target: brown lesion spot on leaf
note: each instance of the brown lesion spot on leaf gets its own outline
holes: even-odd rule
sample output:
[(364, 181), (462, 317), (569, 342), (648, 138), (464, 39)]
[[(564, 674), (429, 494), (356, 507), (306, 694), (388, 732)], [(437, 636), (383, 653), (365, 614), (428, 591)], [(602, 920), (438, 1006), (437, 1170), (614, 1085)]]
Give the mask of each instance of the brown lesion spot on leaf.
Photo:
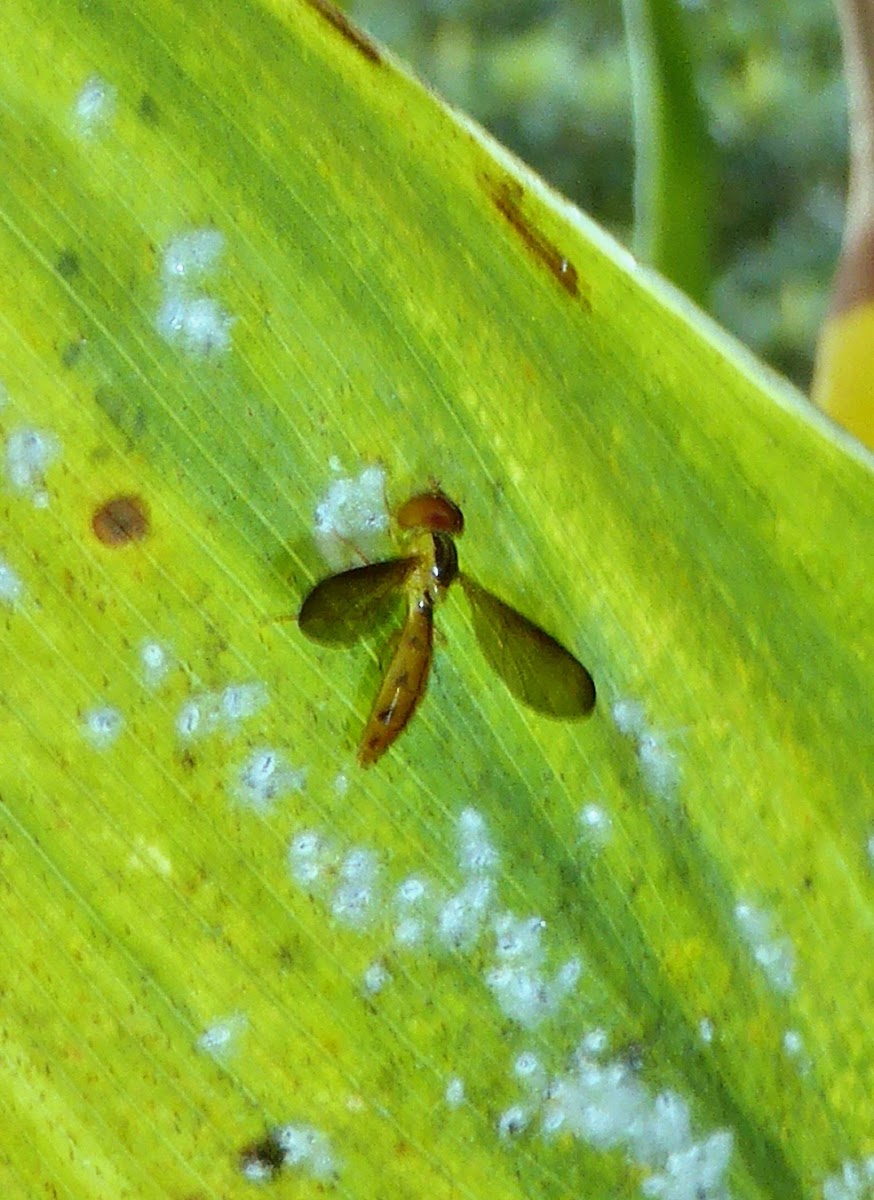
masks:
[(524, 190), (517, 181), (508, 179), (496, 180), (483, 175), (483, 181), (495, 206), (521, 240), (529, 252), (545, 267), (568, 294), (582, 303), (587, 309), (591, 308), (590, 300), (581, 285), (576, 267), (537, 227), (523, 211)]
[(319, 12), (326, 20), (370, 62), (381, 65), (382, 59), (379, 51), (376, 46), (366, 35), (350, 22), (343, 12), (339, 9), (329, 0), (308, 0), (309, 4)]
[(144, 502), (140, 497), (133, 495), (119, 495), (111, 498), (99, 506), (92, 515), (92, 529), (98, 540), (106, 546), (117, 547), (141, 540), (146, 537), (150, 530), (149, 514)]

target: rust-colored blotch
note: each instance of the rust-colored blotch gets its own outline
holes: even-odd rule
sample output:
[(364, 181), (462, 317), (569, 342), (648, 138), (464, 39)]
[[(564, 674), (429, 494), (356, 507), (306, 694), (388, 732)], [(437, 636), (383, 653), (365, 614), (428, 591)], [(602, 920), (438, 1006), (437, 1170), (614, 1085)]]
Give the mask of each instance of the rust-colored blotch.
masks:
[(141, 540), (148, 534), (150, 526), (148, 512), (142, 499), (133, 495), (120, 495), (112, 498), (96, 509), (92, 518), (92, 528), (98, 540), (105, 545), (116, 547)]
[(440, 491), (415, 496), (404, 503), (397, 511), (396, 518), (398, 525), (405, 529), (424, 529), (430, 532), (460, 535), (463, 531), (464, 522), (461, 509)]

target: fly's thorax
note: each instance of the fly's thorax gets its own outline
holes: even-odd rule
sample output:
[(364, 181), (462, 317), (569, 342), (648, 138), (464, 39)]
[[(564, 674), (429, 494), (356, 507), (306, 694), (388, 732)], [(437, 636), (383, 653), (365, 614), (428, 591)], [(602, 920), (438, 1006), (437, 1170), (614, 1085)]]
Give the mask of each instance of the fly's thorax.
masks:
[(432, 557), (428, 590), (436, 603), (458, 575), (458, 556), (454, 539), (451, 535), (440, 532), (430, 534), (432, 549)]

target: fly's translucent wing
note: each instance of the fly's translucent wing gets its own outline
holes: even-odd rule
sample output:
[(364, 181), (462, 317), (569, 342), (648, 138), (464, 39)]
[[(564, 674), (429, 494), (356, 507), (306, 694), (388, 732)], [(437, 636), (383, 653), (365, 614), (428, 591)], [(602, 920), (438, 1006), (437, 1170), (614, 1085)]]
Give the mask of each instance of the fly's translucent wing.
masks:
[(541, 628), (464, 575), (460, 575), (461, 582), (470, 602), (474, 628), (485, 657), (513, 695), (535, 710), (556, 718), (571, 719), (588, 715), (595, 706), (595, 685), (589, 672), (571, 653)]
[(317, 584), (304, 600), (298, 618), (299, 627), (310, 639), (327, 644), (352, 644), (382, 622), (393, 598), (418, 560), (414, 556), (369, 564), (331, 576)]

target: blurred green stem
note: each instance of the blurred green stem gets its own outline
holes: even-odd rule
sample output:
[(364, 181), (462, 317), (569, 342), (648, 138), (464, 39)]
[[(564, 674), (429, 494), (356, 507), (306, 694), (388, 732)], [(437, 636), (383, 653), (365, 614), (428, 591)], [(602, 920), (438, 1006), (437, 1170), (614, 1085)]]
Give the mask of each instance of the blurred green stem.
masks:
[(623, 0), (633, 96), (636, 152), (635, 183), (635, 252), (699, 303), (705, 302), (710, 283), (713, 194), (712, 146), (704, 112), (698, 98), (683, 15), (676, 0)]
[(874, 0), (836, 0), (842, 38), (845, 74), (847, 86), (850, 147), (850, 174), (842, 250), (833, 287), (832, 310), (838, 313), (874, 298)]

